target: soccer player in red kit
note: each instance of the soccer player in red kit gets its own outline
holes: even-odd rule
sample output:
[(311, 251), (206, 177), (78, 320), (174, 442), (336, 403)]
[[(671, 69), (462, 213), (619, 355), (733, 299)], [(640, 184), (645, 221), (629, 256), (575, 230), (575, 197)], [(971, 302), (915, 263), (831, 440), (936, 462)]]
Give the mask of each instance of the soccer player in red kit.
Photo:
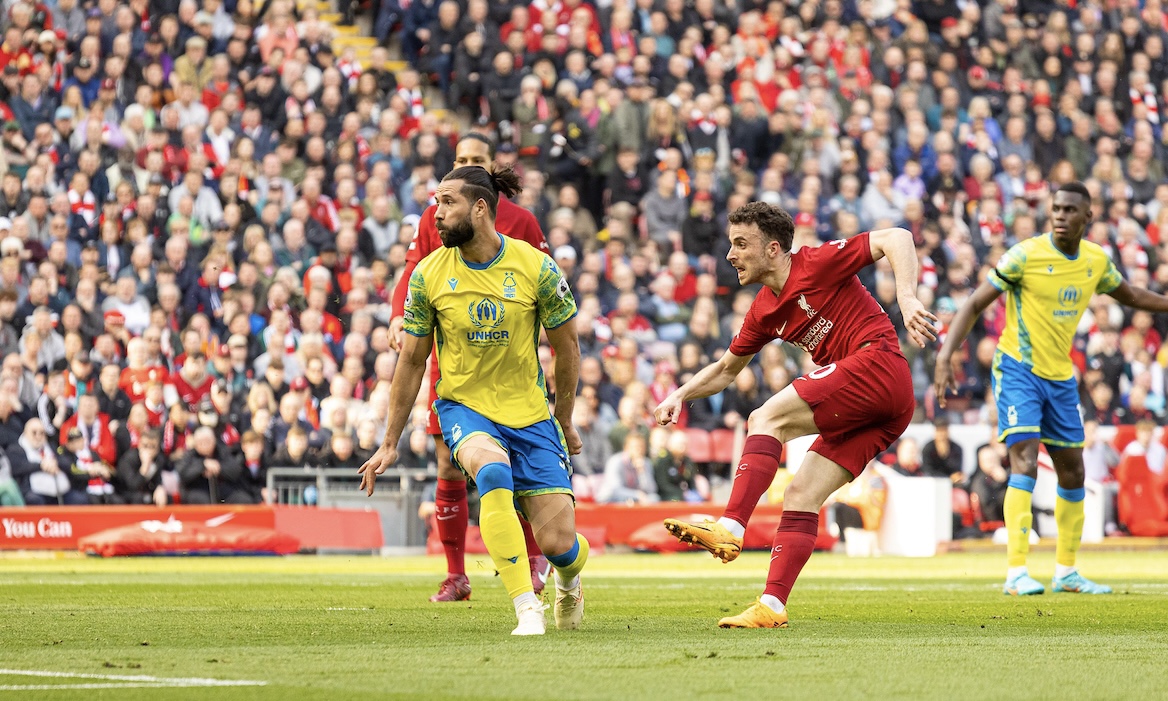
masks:
[[(468, 517), (466, 476), (452, 463), (449, 449), (442, 440), (442, 434), (433, 405), (436, 399), (435, 386), (440, 376), (436, 354), (431, 353), (429, 403), (431, 408), (427, 431), (435, 440), (438, 469), (438, 481), (436, 495), (436, 526), (446, 555), (448, 575), (430, 601), (437, 602), (458, 601), (470, 599), (471, 587), (465, 572), (464, 558)], [(436, 206), (430, 205), (421, 216), (415, 237), (407, 252), (405, 268), (393, 295), (390, 328), (390, 342), (395, 351), (400, 350), (403, 339), (403, 315), (409, 279), (415, 267), (430, 253), (443, 245), (434, 222)], [(548, 245), (537, 221), (531, 212), (500, 197), (497, 210), (496, 227), (501, 234), (526, 242), (543, 252), (548, 253)], [(493, 144), (484, 136), (472, 132), (463, 136), (456, 146), (454, 167), (479, 166), (491, 171), (495, 154)], [(529, 523), (521, 519), (526, 537), (534, 589), (537, 597), (542, 591), (550, 566), (535, 542)]]
[(778, 338), (809, 352), (818, 369), (795, 380), (750, 415), (743, 453), (734, 478), (732, 493), (722, 519), (693, 524), (668, 518), (665, 527), (679, 539), (703, 547), (727, 563), (739, 555), (747, 521), (777, 472), (783, 443), (800, 436), (819, 434), (785, 493), (783, 516), (775, 535), (765, 593), (745, 613), (720, 620), (723, 628), (787, 627), (785, 605), (792, 586), (812, 552), (818, 530), (818, 514), (826, 498), (861, 473), (869, 461), (899, 437), (910, 422), (915, 406), (910, 369), (888, 316), (856, 277), (857, 271), (887, 256), (895, 277), (899, 304), (911, 341), (922, 347), (935, 337), (934, 318), (917, 298), (918, 262), (911, 233), (899, 228), (875, 231), (792, 253), (793, 221), (781, 208), (756, 201), (730, 213), (728, 233), (731, 247), (726, 259), (737, 269), (740, 284), (763, 284), (728, 352), (662, 401), (654, 415), (662, 426), (676, 422), (686, 401), (712, 395), (727, 387), (765, 345)]

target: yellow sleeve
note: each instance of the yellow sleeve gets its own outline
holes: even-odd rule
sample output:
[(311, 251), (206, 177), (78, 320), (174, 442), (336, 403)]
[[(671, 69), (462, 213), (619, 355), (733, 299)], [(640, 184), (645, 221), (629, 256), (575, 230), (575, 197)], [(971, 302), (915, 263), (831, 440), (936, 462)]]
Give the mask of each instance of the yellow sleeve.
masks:
[(551, 258), (544, 253), (537, 284), (537, 306), (541, 325), (547, 329), (554, 329), (571, 320), (577, 314), (577, 308), (568, 282)]
[(1110, 257), (1106, 257), (1106, 270), (1097, 283), (1096, 292), (1105, 294), (1112, 292), (1124, 282), (1122, 275)]
[(404, 330), (414, 336), (423, 337), (430, 335), (433, 331), (436, 322), (435, 311), (429, 300), (426, 285), (422, 271), (420, 267), (415, 269), (410, 278), (406, 298), (404, 303), (403, 324)]

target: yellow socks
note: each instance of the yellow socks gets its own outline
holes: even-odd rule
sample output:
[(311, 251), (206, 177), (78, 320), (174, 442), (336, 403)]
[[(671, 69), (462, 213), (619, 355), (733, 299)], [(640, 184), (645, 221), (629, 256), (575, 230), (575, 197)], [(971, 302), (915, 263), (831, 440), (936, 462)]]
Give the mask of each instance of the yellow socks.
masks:
[(1058, 528), (1056, 550), (1056, 565), (1071, 568), (1075, 566), (1085, 519), (1084, 508), (1085, 488), (1067, 489), (1058, 486), (1054, 515)]
[(480, 531), (484, 542), (506, 589), (512, 599), (533, 592), (524, 534), (515, 510), (511, 467), (503, 463), (491, 463), (480, 468), (475, 479), (480, 491)]
[(1029, 548), (1029, 540), (1033, 518), (1031, 510), (1032, 494), (1036, 482), (1035, 478), (1011, 473), (1004, 503), (1004, 515), (1008, 536), (1008, 568), (1025, 567)]

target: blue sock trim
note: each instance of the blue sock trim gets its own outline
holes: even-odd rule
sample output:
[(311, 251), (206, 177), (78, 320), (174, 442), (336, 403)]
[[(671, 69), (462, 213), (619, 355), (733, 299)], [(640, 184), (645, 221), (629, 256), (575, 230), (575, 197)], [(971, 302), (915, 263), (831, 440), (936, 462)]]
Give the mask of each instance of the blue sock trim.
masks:
[(576, 561), (580, 549), (579, 542), (577, 539), (573, 544), (569, 551), (559, 555), (550, 555), (546, 556), (548, 561), (554, 566), (558, 568), (563, 568), (569, 566)]
[(480, 493), (480, 497), (496, 489), (503, 489), (514, 491), (513, 478), (510, 466), (502, 462), (487, 463), (480, 468), (474, 478)]
[(1015, 488), (1031, 493), (1035, 490), (1036, 479), (1025, 475), (1017, 474), (1011, 474), (1008, 481), (1008, 487)]
[(1085, 496), (1085, 488), (1081, 487), (1076, 489), (1065, 489), (1060, 486), (1056, 489), (1057, 497), (1066, 501), (1075, 503), (1084, 501)]

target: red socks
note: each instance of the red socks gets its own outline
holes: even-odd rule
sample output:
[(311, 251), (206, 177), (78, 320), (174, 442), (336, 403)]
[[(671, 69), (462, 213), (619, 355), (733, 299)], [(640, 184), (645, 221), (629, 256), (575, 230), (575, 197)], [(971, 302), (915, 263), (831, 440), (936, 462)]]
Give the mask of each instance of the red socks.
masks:
[(793, 585), (813, 551), (818, 532), (818, 512), (784, 511), (774, 538), (765, 594), (774, 596), (785, 605)]
[(465, 563), (464, 558), (468, 520), (467, 483), (463, 480), (450, 480), (438, 479), (435, 499), (437, 531), (446, 555), (448, 575), (465, 575)]
[(782, 455), (782, 444), (772, 436), (757, 434), (746, 437), (743, 454), (733, 477), (732, 491), (723, 516), (732, 519), (745, 527), (763, 494), (769, 489), (777, 472)]
[(535, 539), (531, 524), (524, 518), (520, 518), (520, 522), (525, 536), (527, 552), (529, 557), (541, 556), (542, 552)]

